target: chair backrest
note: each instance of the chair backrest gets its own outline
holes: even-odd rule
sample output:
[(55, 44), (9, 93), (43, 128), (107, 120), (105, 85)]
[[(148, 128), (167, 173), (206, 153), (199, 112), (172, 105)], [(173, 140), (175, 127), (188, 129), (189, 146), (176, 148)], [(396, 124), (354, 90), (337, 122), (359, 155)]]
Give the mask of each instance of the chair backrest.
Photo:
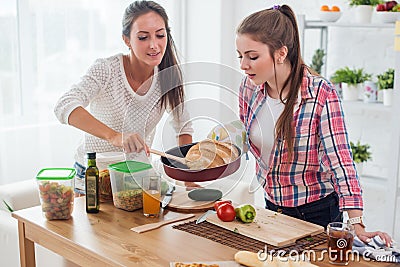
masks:
[(3, 201), (4, 201), (15, 211), (35, 206), (40, 205), (39, 195), (35, 179), (30, 179), (22, 181), (8, 184), (0, 185), (0, 210), (8, 211), (7, 207)]

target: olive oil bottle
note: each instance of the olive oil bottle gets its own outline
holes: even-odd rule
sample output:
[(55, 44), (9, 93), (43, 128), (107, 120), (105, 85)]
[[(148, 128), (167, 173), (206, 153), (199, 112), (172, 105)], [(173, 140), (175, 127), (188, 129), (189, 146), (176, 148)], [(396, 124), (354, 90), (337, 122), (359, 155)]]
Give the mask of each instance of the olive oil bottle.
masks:
[(86, 170), (85, 179), (86, 206), (86, 212), (89, 213), (98, 213), (100, 208), (99, 191), (99, 171), (96, 165), (96, 154), (97, 153), (93, 152), (91, 153), (87, 153), (88, 161), (88, 166)]

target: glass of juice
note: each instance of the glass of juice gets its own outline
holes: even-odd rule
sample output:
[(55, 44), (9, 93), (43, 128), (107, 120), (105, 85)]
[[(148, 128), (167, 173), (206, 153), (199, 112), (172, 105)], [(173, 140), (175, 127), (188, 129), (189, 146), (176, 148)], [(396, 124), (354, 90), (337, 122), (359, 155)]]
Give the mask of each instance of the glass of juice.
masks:
[(153, 175), (155, 176), (151, 176), (143, 177), (143, 214), (147, 217), (158, 217), (160, 210), (160, 206), (161, 184), (161, 177), (157, 175)]
[(346, 223), (338, 222), (333, 222), (328, 224), (327, 228), (328, 242), (328, 247), (329, 263), (337, 265), (348, 265), (349, 261), (351, 257), (353, 240), (355, 232), (354, 231), (354, 226)]

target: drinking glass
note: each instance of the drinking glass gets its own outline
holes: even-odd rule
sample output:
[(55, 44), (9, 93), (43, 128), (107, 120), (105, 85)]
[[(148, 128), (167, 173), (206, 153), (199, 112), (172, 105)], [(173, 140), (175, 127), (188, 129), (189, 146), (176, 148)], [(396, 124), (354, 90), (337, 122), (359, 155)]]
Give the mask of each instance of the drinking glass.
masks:
[(329, 263), (337, 265), (348, 265), (349, 259), (351, 256), (353, 240), (355, 232), (354, 231), (354, 226), (352, 225), (340, 222), (333, 222), (328, 224), (327, 228), (328, 242), (328, 247)]
[(161, 184), (161, 177), (159, 176), (149, 176), (147, 177), (143, 177), (143, 184), (142, 182), (143, 190), (143, 214), (147, 217), (158, 217), (160, 210), (160, 206)]

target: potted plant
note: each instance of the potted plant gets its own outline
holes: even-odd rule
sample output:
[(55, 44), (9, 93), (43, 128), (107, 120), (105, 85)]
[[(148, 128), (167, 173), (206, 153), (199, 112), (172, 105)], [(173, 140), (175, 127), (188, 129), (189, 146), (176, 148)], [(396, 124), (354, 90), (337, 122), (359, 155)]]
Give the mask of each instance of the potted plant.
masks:
[(357, 170), (360, 175), (362, 172), (363, 163), (373, 158), (371, 156), (372, 154), (369, 149), (370, 149), (370, 145), (368, 144), (361, 144), (359, 140), (355, 145), (354, 143), (350, 141), (350, 145), (352, 152), (353, 156), (353, 160), (356, 165)]
[(312, 58), (312, 62), (310, 66), (313, 70), (314, 70), (319, 74), (321, 74), (322, 67), (324, 63), (324, 61), (323, 60), (325, 55), (326, 55), (323, 49), (316, 49)]
[(385, 106), (389, 106), (392, 104), (392, 100), (394, 84), (394, 76), (395, 70), (391, 68), (387, 69), (384, 73), (377, 75), (378, 83), (378, 89), (383, 92), (383, 103)]
[(335, 72), (331, 77), (331, 81), (334, 83), (342, 83), (342, 88), (343, 100), (350, 101), (358, 100), (360, 92), (362, 92), (360, 88), (362, 83), (371, 79), (372, 75), (365, 72), (363, 68), (357, 69), (350, 69), (349, 67), (345, 67), (335, 71)]
[(379, 0), (349, 0), (349, 2), (350, 6), (354, 6), (365, 5), (375, 6), (381, 3), (381, 1)]
[(371, 21), (372, 14), (374, 7), (375, 6), (381, 3), (381, 1), (379, 0), (349, 0), (349, 4), (351, 7), (355, 7), (355, 18), (356, 22), (361, 23), (370, 23)]

